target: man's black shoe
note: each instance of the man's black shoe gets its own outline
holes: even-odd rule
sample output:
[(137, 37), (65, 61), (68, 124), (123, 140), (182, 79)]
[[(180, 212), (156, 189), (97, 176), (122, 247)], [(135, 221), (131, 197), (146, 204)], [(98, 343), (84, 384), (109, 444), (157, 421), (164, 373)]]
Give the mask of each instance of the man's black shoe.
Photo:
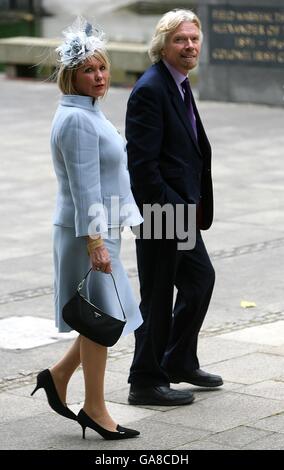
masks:
[(169, 373), (169, 379), (171, 383), (175, 383), (186, 382), (197, 386), (204, 387), (218, 387), (224, 384), (221, 376), (208, 373), (199, 369), (196, 370), (189, 373), (172, 373), (174, 374)]
[(194, 396), (192, 392), (185, 390), (174, 390), (167, 386), (156, 386), (140, 387), (136, 385), (131, 385), (129, 394), (128, 399), (129, 404), (134, 405), (147, 405), (170, 406), (185, 405), (193, 402)]

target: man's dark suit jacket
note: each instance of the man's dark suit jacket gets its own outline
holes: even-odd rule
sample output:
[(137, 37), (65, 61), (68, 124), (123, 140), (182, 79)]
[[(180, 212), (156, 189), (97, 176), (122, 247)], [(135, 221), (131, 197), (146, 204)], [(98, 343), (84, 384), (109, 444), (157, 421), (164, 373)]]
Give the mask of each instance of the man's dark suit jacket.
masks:
[(137, 203), (141, 210), (144, 203), (151, 204), (158, 203), (162, 205), (169, 203), (173, 205), (195, 203), (198, 208), (198, 228), (206, 230), (211, 226), (213, 215), (213, 198), (211, 172), (211, 148), (199, 116), (193, 97), (192, 98), (198, 133), (198, 143), (188, 117), (185, 105), (175, 82), (165, 65), (160, 61), (149, 68), (137, 82), (129, 98), (126, 119), (126, 133), (128, 156), (128, 164), (133, 192)]

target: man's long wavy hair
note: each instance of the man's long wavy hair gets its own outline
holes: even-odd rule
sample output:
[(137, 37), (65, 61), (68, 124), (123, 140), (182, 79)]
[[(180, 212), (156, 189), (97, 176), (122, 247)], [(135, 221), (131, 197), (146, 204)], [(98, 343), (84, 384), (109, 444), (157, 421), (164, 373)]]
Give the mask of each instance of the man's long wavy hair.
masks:
[(158, 23), (153, 37), (151, 41), (148, 53), (152, 62), (155, 63), (161, 60), (162, 56), (161, 52), (165, 45), (168, 36), (177, 29), (180, 24), (184, 22), (192, 22), (197, 26), (200, 31), (200, 38), (202, 41), (202, 28), (201, 23), (199, 19), (195, 13), (190, 10), (177, 9), (168, 12), (162, 16)]

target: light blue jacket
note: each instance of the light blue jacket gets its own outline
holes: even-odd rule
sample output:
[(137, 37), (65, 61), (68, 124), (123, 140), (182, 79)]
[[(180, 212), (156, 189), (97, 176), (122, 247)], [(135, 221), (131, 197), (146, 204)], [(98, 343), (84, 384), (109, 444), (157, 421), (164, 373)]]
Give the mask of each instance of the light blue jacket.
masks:
[(51, 133), (51, 147), (54, 167), (58, 182), (58, 192), (53, 224), (68, 227), (75, 227), (76, 237), (106, 232), (109, 227), (139, 225), (143, 220), (135, 203), (130, 187), (130, 182), (127, 167), (127, 159), (124, 140), (113, 125), (106, 118), (100, 109), (98, 100), (94, 101), (91, 97), (78, 95), (63, 95), (54, 117)]

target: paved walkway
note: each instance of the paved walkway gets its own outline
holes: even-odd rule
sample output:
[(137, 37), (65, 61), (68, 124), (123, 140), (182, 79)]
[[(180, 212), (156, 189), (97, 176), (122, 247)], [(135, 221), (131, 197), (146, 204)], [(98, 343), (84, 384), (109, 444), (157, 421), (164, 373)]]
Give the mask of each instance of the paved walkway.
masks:
[[(123, 442), (107, 442), (88, 429), (87, 440), (82, 440), (79, 426), (60, 417), (50, 410), (42, 390), (31, 399), (30, 394), (38, 371), (49, 366), (63, 354), (70, 341), (66, 335), (58, 335), (53, 325), (51, 235), (51, 221), (56, 187), (49, 151), (49, 128), (59, 95), (55, 85), (21, 80), (9, 81), (0, 75), (1, 124), (0, 197), (1, 242), (0, 249), (0, 449), (145, 449), (187, 450), (199, 449), (284, 449), (284, 308), (283, 285), (284, 233), (284, 159), (283, 109), (259, 106), (204, 102), (198, 104), (214, 150), (215, 224), (204, 236), (217, 273), (217, 280), (213, 298), (199, 341), (199, 355), (202, 368), (222, 375), (225, 383), (221, 389), (210, 391), (191, 386), (197, 397), (193, 405), (182, 407), (134, 407), (127, 404), (127, 376), (133, 349), (133, 337), (127, 337), (110, 350), (106, 378), (106, 395), (110, 411), (120, 423), (135, 427), (141, 431), (141, 437)], [(125, 105), (130, 89), (111, 89), (103, 106), (110, 119), (123, 132)], [(133, 239), (124, 240), (123, 258), (138, 300), (138, 283)], [(79, 410), (83, 395), (82, 371), (78, 370), (72, 379), (68, 399), (73, 409)], [(241, 301), (254, 302), (256, 307), (242, 308)], [(186, 383), (175, 386), (184, 388)]]

